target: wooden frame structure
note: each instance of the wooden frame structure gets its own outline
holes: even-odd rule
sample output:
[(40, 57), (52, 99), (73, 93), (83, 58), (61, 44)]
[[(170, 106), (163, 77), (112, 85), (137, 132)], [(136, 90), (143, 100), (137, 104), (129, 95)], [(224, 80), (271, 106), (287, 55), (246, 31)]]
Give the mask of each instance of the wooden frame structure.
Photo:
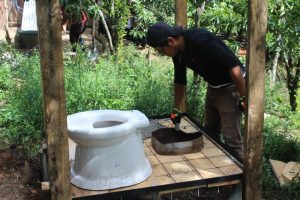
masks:
[[(151, 143), (150, 133), (160, 128), (168, 128), (173, 126), (169, 116), (159, 116), (150, 118), (150, 126), (140, 131), (144, 139), (144, 149), (145, 155), (149, 162), (152, 168), (152, 174), (148, 179), (138, 184), (121, 188), (96, 191), (92, 191), (79, 188), (71, 184), (71, 193), (73, 199), (103, 199), (115, 197), (117, 200), (123, 197), (135, 195), (172, 193), (187, 190), (198, 189), (206, 187), (216, 187), (228, 185), (232, 185), (240, 183), (242, 178), (242, 165), (237, 159), (232, 156), (232, 150), (220, 141), (216, 141), (212, 134), (208, 132), (198, 123), (187, 114), (185, 114), (181, 121), (180, 127), (188, 134), (197, 132), (203, 136), (203, 142), (204, 146), (201, 151), (194, 153), (174, 155), (159, 155), (154, 149)], [(74, 163), (76, 143), (69, 139), (69, 150), (71, 166)]]
[[(45, 124), (48, 141), (49, 168), (50, 180), (51, 199), (71, 199), (70, 190), (70, 178), (68, 152), (68, 147), (65, 100), (62, 49), (60, 13), (60, 9), (59, 0), (37, 0), (37, 15), (39, 39), (41, 64), (43, 90), (44, 104), (44, 114)], [(262, 153), (262, 138), (264, 102), (265, 52), (265, 38), (267, 22), (267, 0), (248, 0), (248, 34), (247, 71), (247, 95), (248, 105), (244, 141), (245, 148), (244, 153), (243, 195), (243, 199), (250, 200), (261, 199)], [(176, 23), (182, 25), (186, 25), (186, 0), (176, 0)]]

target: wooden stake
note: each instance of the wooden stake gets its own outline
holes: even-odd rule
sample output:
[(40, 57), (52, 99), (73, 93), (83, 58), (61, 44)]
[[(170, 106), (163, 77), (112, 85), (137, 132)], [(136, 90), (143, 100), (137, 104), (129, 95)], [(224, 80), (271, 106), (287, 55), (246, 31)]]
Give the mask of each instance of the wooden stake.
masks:
[(261, 199), (262, 191), (262, 165), (263, 145), (263, 141), (264, 105), (265, 81), (265, 54), (267, 22), (267, 0), (248, 0), (248, 40), (247, 63), (247, 79), (246, 79), (248, 88), (247, 93), (248, 106), (246, 120), (244, 142), (244, 154), (243, 199), (248, 200), (254, 200)]
[(59, 0), (36, 0), (37, 6), (36, 8), (38, 28), (39, 42), (40, 58), (42, 78), (44, 105), (44, 113), (45, 127), (47, 135), (49, 171), (50, 181), (51, 199), (59, 199), (60, 200), (71, 199), (70, 192), (70, 169), (68, 151), (68, 144), (67, 129), (65, 104), (64, 83), (63, 62), (62, 47), (61, 28), (60, 7)]
[(177, 26), (181, 26), (186, 27), (187, 25), (187, 0), (175, 0), (175, 21)]
[[(178, 27), (179, 26), (187, 27), (187, 0), (175, 0), (175, 23)], [(174, 89), (175, 93), (175, 107), (177, 103), (177, 108), (182, 112), (186, 112), (186, 88), (182, 86), (182, 87), (180, 90)], [(183, 94), (181, 95), (179, 94), (183, 92)], [(177, 87), (175, 86), (174, 86), (175, 88)]]

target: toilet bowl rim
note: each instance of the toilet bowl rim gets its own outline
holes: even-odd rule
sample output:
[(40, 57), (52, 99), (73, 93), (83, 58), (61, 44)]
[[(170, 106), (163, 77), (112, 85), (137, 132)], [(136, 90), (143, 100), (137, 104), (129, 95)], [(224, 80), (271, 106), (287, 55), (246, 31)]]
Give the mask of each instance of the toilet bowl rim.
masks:
[[(138, 121), (140, 116), (136, 115), (135, 111), (131, 111), (111, 110), (93, 110), (89, 111), (85, 111), (77, 113), (72, 114), (67, 116), (68, 126), (68, 131), (71, 138), (73, 137), (92, 140), (95, 139), (110, 139), (120, 137), (128, 134), (133, 132), (140, 127), (136, 127), (136, 122)], [(74, 125), (74, 122), (72, 122), (72, 117), (76, 117), (80, 114), (86, 114), (103, 115), (107, 114), (112, 115), (120, 115), (117, 117), (124, 117), (124, 119), (128, 119), (127, 121), (125, 120), (124, 123), (116, 125), (112, 127), (99, 128), (95, 128), (91, 125), (96, 122), (96, 121), (89, 123), (91, 126), (82, 128), (78, 128), (78, 126), (71, 126), (70, 124)], [(145, 118), (148, 120), (146, 117)], [(77, 119), (79, 118), (74, 118)]]
[(102, 130), (97, 130), (91, 129), (87, 130), (69, 129), (68, 131), (70, 138), (85, 139), (85, 140), (90, 139), (88, 140), (107, 139), (111, 139), (124, 136), (125, 135), (129, 134), (135, 131), (135, 128), (130, 124), (128, 124), (128, 125), (124, 123), (125, 124), (117, 125), (119, 127), (117, 132), (116, 129), (112, 129), (112, 127), (105, 128), (107, 130), (103, 131), (104, 128), (102, 128)]

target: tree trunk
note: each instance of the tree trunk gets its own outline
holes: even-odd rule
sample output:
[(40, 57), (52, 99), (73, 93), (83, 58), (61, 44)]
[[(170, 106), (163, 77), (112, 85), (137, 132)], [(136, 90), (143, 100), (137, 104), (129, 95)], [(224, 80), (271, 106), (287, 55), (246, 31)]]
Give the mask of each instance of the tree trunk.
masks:
[(5, 27), (4, 27), (6, 35), (5, 36), (6, 40), (8, 44), (11, 44), (11, 40), (8, 30), (8, 9), (7, 0), (4, 1), (5, 13)]
[(63, 61), (62, 47), (61, 26), (60, 7), (59, 0), (37, 0), (36, 8), (39, 42), (40, 60), (42, 80), (44, 105), (44, 115), (45, 129), (47, 136), (49, 171), (50, 179), (51, 199), (56, 200), (66, 200), (71, 199), (70, 186), (70, 165), (69, 160), (68, 137), (67, 130), (66, 107), (65, 103)]
[[(175, 22), (177, 26), (181, 26), (186, 27), (187, 25), (187, 0), (175, 0)], [(178, 109), (182, 111), (182, 112), (186, 112), (186, 91), (184, 91), (184, 95), (181, 96), (181, 99), (174, 100), (181, 102), (179, 105)], [(177, 94), (175, 94), (175, 98), (177, 95)], [(176, 93), (176, 90), (174, 90), (175, 92)], [(176, 101), (175, 104), (176, 106)]]
[(112, 38), (107, 25), (103, 14), (101, 10), (99, 8), (98, 11), (103, 24), (105, 28), (106, 33), (107, 33), (109, 45), (111, 52), (115, 51), (114, 50), (114, 47), (112, 42)]
[(271, 79), (270, 86), (271, 90), (274, 86), (276, 82), (277, 67), (279, 58), (280, 56), (281, 49), (282, 48), (278, 47), (276, 49), (275, 59), (274, 57), (272, 68), (272, 74)]
[(266, 43), (267, 19), (267, 12), (268, 8), (267, 4), (267, 0), (248, 0), (248, 40), (247, 63), (246, 89), (247, 107), (245, 128), (244, 143), (243, 182), (243, 200), (260, 200), (262, 197), (262, 175), (263, 141), (264, 108), (265, 84), (265, 65)]
[(284, 53), (284, 57), (285, 63), (284, 65), (286, 70), (287, 76), (287, 87), (289, 91), (289, 97), (291, 109), (294, 113), (296, 111), (297, 105), (296, 97), (298, 88), (299, 88), (299, 84), (300, 68), (300, 58), (298, 58), (297, 66), (295, 68), (295, 74), (292, 73), (292, 66), (293, 62), (292, 61), (292, 57), (288, 58), (286, 53)]
[[(200, 17), (203, 12), (204, 12), (206, 3), (206, 0), (204, 0), (198, 8), (197, 7), (195, 18), (195, 22), (196, 28), (200, 28)], [(197, 4), (197, 0), (196, 0), (196, 4)]]
[[(112, 53), (114, 50), (114, 48), (111, 35), (109, 29), (105, 20), (104, 14), (103, 13), (99, 7), (101, 3), (101, 1), (95, 3), (98, 9), (97, 8), (98, 12), (98, 13), (100, 17), (100, 21), (101, 19), (104, 26), (105, 30), (107, 34), (109, 44), (110, 50)], [(100, 41), (103, 41), (100, 39), (99, 37)], [(115, 3), (111, 4), (114, 5), (114, 4)], [(104, 47), (103, 43), (102, 44)]]
[(187, 25), (187, 0), (175, 0), (175, 21), (177, 26), (181, 26), (186, 27)]
[(276, 52), (273, 62), (272, 68), (272, 72), (270, 84), (270, 88), (272, 89), (276, 82), (277, 67), (278, 63), (278, 62), (280, 55), (282, 48), (281, 50), (280, 44), (282, 44), (281, 39), (281, 35), (280, 33), (277, 40), (279, 44), (277, 48), (276, 47)]

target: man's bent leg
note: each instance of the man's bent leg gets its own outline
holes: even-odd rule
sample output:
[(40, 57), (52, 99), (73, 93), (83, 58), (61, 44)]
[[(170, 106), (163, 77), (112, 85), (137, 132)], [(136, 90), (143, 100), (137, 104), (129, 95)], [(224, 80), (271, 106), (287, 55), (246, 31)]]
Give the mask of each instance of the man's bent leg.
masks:
[(211, 92), (209, 91), (209, 87), (207, 90), (205, 102), (205, 117), (204, 128), (211, 132), (216, 139), (220, 140), (221, 122), (220, 116), (214, 104), (214, 99)]
[(242, 138), (240, 132), (240, 113), (236, 113), (235, 112), (231, 113), (222, 113), (221, 115), (222, 131), (225, 141), (225, 142), (233, 151), (239, 158), (243, 160), (243, 143)]
[(241, 113), (238, 108), (239, 96), (239, 95), (234, 86), (230, 86), (226, 88), (221, 90), (219, 88), (217, 92), (218, 93), (216, 98), (218, 102), (217, 101), (217, 106), (220, 114), (221, 120), (221, 131), (223, 135), (226, 144), (231, 148), (234, 153), (238, 158), (243, 159), (243, 141), (241, 136), (240, 127)]

